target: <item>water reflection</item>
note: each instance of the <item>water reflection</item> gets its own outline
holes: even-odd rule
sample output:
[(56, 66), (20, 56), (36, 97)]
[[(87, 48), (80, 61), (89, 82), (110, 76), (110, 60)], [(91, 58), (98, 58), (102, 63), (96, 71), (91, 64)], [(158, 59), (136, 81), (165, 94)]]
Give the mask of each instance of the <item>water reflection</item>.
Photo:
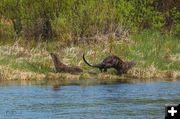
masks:
[(55, 91), (59, 91), (60, 89), (60, 84), (56, 84), (52, 86), (52, 89)]
[[(171, 81), (173, 80), (163, 79), (128, 79), (112, 80), (99, 80), (95, 79), (81, 80), (73, 80), (69, 81), (60, 79), (59, 80), (55, 79), (57, 80), (0, 80), (0, 86), (4, 86), (13, 85), (11, 84), (16, 85), (27, 85), (25, 86), (30, 85), (50, 85), (54, 87), (56, 91), (57, 88), (58, 90), (59, 85), (75, 85), (88, 86), (100, 84), (106, 85), (111, 84), (127, 83), (131, 84), (132, 82), (133, 84), (136, 83), (149, 83), (167, 81)], [(176, 82), (178, 81), (173, 81)]]

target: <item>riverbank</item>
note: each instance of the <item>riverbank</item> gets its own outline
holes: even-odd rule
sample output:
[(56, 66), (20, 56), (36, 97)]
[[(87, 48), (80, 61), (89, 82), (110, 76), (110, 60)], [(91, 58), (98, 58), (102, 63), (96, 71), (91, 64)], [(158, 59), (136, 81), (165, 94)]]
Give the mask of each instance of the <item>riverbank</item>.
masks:
[(3, 80), (61, 80), (66, 82), (67, 81), (76, 81), (81, 80), (96, 79), (100, 81), (122, 81), (127, 80), (127, 81), (124, 82), (129, 82), (128, 80), (137, 79), (141, 79), (144, 80), (148, 79), (155, 80), (159, 79), (170, 80), (175, 81), (180, 80), (180, 72), (178, 71), (167, 71), (169, 70), (163, 71), (158, 71), (145, 69), (149, 71), (147, 73), (142, 69), (134, 68), (126, 74), (122, 75), (123, 76), (118, 76), (114, 74), (108, 73), (99, 73), (95, 74), (83, 73), (78, 75), (74, 75), (67, 73), (52, 73), (54, 72), (46, 73), (38, 73), (27, 71), (11, 69), (11, 68), (4, 66), (0, 66), (0, 79)]
[[(180, 80), (180, 41), (176, 38), (172, 36), (163, 35), (158, 32), (152, 32), (148, 31), (140, 34), (129, 37), (119, 39), (112, 34), (108, 36), (101, 36), (95, 37), (94, 41), (88, 43), (86, 42), (82, 42), (77, 45), (64, 45), (60, 42), (55, 41), (46, 43), (44, 42), (36, 43), (33, 47), (32, 43), (24, 43), (20, 40), (17, 41), (11, 44), (4, 44), (0, 46), (0, 80), (68, 80), (66, 81), (79, 80), (93, 79), (104, 80), (116, 80), (118, 81), (132, 79), (165, 79)], [(119, 56), (124, 60), (133, 60), (137, 61), (137, 65), (131, 69), (128, 73), (121, 76), (115, 75), (115, 70), (111, 69), (106, 73), (102, 73), (97, 69), (92, 68), (88, 66), (83, 62), (82, 57), (83, 52), (84, 54), (85, 52), (87, 60), (92, 63), (97, 63), (103, 60), (104, 57), (110, 54), (114, 54)], [(75, 65), (81, 67), (84, 71), (83, 73), (78, 75), (74, 75), (66, 73), (54, 73), (54, 68), (49, 52), (54, 52), (58, 53), (61, 60), (66, 64), (71, 65)]]

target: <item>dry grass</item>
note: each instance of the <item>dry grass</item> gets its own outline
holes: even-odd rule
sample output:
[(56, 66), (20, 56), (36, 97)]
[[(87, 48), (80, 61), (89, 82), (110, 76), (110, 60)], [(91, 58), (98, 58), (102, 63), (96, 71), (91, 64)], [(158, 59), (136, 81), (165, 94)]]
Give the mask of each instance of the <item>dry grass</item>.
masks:
[[(57, 49), (53, 52), (59, 53), (60, 58), (65, 64), (72, 65), (76, 65), (82, 67), (85, 72), (79, 75), (74, 75), (66, 73), (54, 73), (54, 69), (53, 64), (49, 55), (48, 48), (41, 44), (38, 45), (34, 48), (29, 48), (21, 44), (17, 40), (12, 46), (8, 45), (4, 46), (0, 46), (0, 80), (58, 80), (67, 82), (70, 81), (75, 81), (87, 79), (96, 79), (99, 81), (107, 82), (114, 81), (133, 81), (130, 79), (142, 79), (140, 80), (149, 79), (163, 79), (180, 80), (180, 72), (176, 65), (180, 62), (180, 57), (179, 52), (175, 52), (178, 48), (173, 47), (178, 43), (174, 43), (172, 47), (166, 43), (164, 46), (168, 47), (168, 55), (165, 53), (166, 49), (161, 42), (162, 46), (160, 50), (161, 52), (157, 55), (157, 47), (155, 47), (153, 42), (145, 41), (141, 40), (137, 41), (129, 38), (118, 39), (113, 35), (103, 36), (96, 37), (96, 43), (94, 41), (87, 45), (87, 43), (80, 43), (78, 46), (72, 45), (69, 47), (65, 47), (62, 49)], [(114, 74), (114, 71), (109, 71), (106, 73), (101, 73), (96, 69), (91, 68), (84, 63), (82, 59), (82, 55), (85, 51), (87, 59), (92, 63), (96, 63), (99, 62), (106, 56), (110, 54), (120, 54), (123, 60), (130, 60), (134, 59), (139, 63), (125, 75), (119, 76)], [(146, 42), (152, 43), (151, 44), (143, 46)], [(97, 72), (93, 75), (86, 72)], [(57, 47), (60, 44), (56, 43)], [(174, 50), (175, 53), (170, 53)], [(161, 64), (163, 60), (164, 64)], [(148, 50), (151, 49), (151, 51)], [(159, 57), (159, 59), (156, 58)]]
[[(45, 74), (41, 73), (29, 72), (21, 70), (15, 70), (11, 68), (4, 66), (0, 66), (0, 80), (57, 80), (70, 81), (86, 79), (91, 79), (91, 77), (89, 74), (85, 73), (84, 73), (80, 75), (74, 75), (66, 73), (52, 73), (52, 72)], [(128, 74), (124, 74), (123, 76), (119, 76), (107, 73), (100, 73), (96, 75), (93, 75), (93, 79), (94, 78), (100, 81), (131, 81), (131, 79), (165, 79), (176, 80), (180, 80), (180, 72), (178, 71), (157, 71), (154, 69), (147, 69), (143, 70), (141, 69), (135, 68), (131, 70), (130, 70)]]

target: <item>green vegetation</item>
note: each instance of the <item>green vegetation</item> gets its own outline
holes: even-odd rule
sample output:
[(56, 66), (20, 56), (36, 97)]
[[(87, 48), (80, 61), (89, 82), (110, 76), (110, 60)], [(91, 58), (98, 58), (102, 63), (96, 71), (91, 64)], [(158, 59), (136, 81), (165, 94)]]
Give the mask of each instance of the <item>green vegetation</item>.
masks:
[[(180, 79), (180, 66), (180, 40), (173, 36), (164, 35), (157, 31), (156, 32), (150, 31), (145, 31), (138, 34), (133, 35), (127, 39), (119, 40), (114, 39), (113, 35), (106, 38), (102, 41), (100, 36), (96, 42), (92, 42), (88, 45), (83, 43), (79, 43), (79, 45), (73, 45), (60, 49), (59, 50), (57, 40), (55, 45), (55, 43), (42, 42), (37, 45), (32, 45), (35, 43), (32, 43), (31, 48), (26, 48), (26, 44), (23, 43), (23, 41), (16, 42), (16, 43), (10, 46), (9, 44), (4, 46), (0, 47), (1, 56), (0, 61), (0, 66), (8, 68), (9, 69), (4, 70), (10, 72), (9, 76), (13, 71), (18, 72), (28, 72), (32, 75), (36, 75), (33, 79), (39, 78), (52, 79), (64, 78), (62, 79), (88, 79), (93, 77), (99, 79), (118, 79), (131, 77), (136, 78), (169, 78)], [(82, 55), (85, 51), (86, 57), (91, 63), (95, 63), (99, 62), (106, 56), (110, 54), (116, 54), (124, 60), (135, 60), (138, 64), (123, 77), (115, 76), (115, 72), (113, 69), (108, 71), (108, 73), (103, 73), (101, 74), (99, 70), (90, 67), (85, 64), (82, 59)], [(81, 66), (84, 69), (84, 73), (77, 76), (66, 74), (58, 74), (54, 73), (54, 68), (48, 50), (51, 51), (53, 46), (53, 52), (57, 52), (59, 54), (60, 58), (65, 64)], [(22, 74), (30, 78), (28, 73)], [(0, 72), (5, 72), (2, 67)], [(92, 75), (91, 73), (96, 73)], [(92, 72), (89, 74), (87, 73)]]
[(177, 0), (117, 0), (60, 0), (0, 0), (0, 18), (1, 20), (0, 25), (1, 27), (0, 34), (3, 38), (12, 38), (17, 35), (29, 40), (30, 39), (47, 39), (51, 40), (55, 38), (60, 41), (73, 42), (77, 42), (79, 38), (88, 37), (92, 37), (98, 34), (102, 34), (115, 33), (119, 36), (128, 32), (136, 32), (140, 31), (144, 29), (152, 29), (161, 30), (164, 32), (170, 32), (174, 34), (179, 35), (179, 19), (180, 15), (178, 11), (179, 8)]
[[(112, 0), (46, 0), (1, 0), (0, 3), (0, 79), (7, 76), (12, 77), (16, 74), (20, 76), (22, 75), (28, 78), (33, 76), (33, 79), (39, 78), (48, 79), (73, 77), (72, 75), (60, 74), (55, 74), (49, 52), (57, 52), (62, 60), (65, 64), (76, 65), (81, 67), (86, 71), (78, 77), (74, 76), (75, 79), (84, 79), (92, 77), (87, 72), (100, 72), (84, 64), (82, 59), (82, 55), (85, 51), (88, 60), (92, 63), (100, 62), (104, 57), (110, 54), (116, 54), (124, 60), (136, 60), (138, 64), (128, 73), (128, 76), (139, 78), (171, 78), (180, 79), (180, 42), (179, 35), (180, 23), (179, 19), (180, 15), (178, 10), (179, 8), (177, 0)], [(118, 76), (114, 76), (114, 70), (110, 70), (107, 74), (100, 74), (95, 78), (109, 78), (107, 79), (119, 78)], [(22, 78), (16, 76), (12, 79)]]

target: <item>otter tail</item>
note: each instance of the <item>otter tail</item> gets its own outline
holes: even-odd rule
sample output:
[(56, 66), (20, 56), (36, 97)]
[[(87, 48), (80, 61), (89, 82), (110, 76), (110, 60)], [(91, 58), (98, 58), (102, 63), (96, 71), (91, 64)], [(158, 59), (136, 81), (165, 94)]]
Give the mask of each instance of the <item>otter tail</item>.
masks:
[(98, 63), (96, 66), (96, 64), (94, 65), (91, 64), (86, 61), (85, 56), (83, 53), (83, 59), (86, 64), (92, 67), (100, 68), (99, 67)]

